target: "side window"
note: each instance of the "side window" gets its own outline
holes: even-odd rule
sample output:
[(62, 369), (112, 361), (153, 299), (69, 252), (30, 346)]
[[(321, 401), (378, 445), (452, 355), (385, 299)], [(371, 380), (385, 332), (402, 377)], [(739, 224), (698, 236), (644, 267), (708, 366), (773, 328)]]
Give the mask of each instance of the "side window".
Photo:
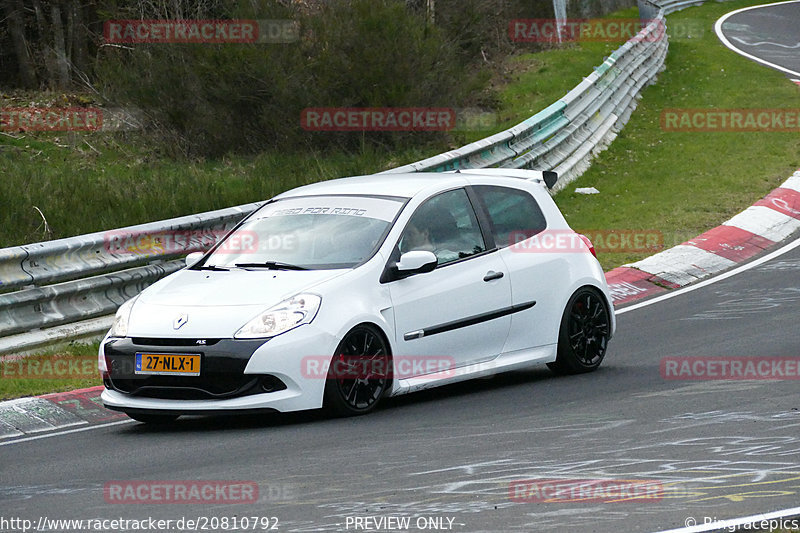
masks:
[(419, 206), (409, 221), (399, 242), (400, 253), (416, 250), (432, 251), (436, 255), (439, 264), (444, 264), (485, 251), (486, 247), (473, 208), (464, 189), (457, 189), (437, 195)]
[(473, 188), (483, 201), (487, 209), (492, 226), (492, 230), (496, 247), (501, 248), (528, 238), (546, 229), (546, 220), (535, 199), (528, 193), (521, 190), (497, 186), (478, 185)]

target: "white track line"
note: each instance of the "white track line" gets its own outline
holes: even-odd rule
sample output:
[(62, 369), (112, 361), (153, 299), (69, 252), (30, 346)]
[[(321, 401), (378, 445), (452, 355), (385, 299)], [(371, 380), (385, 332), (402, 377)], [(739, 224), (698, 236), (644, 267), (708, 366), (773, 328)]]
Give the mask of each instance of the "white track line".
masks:
[(131, 420), (122, 420), (108, 423), (100, 424), (68, 430), (56, 432), (16, 439), (11, 440), (4, 442), (0, 442), (0, 446), (10, 445), (57, 436), (81, 432), (88, 431), (101, 428), (130, 423), (135, 421)]
[[(697, 533), (722, 530), (733, 531), (737, 530), (737, 526), (742, 526), (748, 524), (758, 524), (763, 521), (767, 522), (772, 521), (777, 522), (782, 519), (800, 515), (800, 507), (793, 508), (755, 515), (725, 520), (716, 521), (706, 524), (693, 525), (659, 532), (660, 533)], [(773, 530), (779, 528), (771, 526), (767, 528), (748, 528), (748, 530)], [(687, 517), (686, 522), (688, 524), (694, 517)], [(786, 524), (786, 519), (783, 526), (788, 527)]]
[(772, 63), (760, 58), (747, 53), (736, 47), (726, 38), (722, 32), (722, 24), (732, 15), (749, 10), (761, 8), (776, 5), (794, 3), (800, 2), (800, 0), (792, 0), (785, 2), (776, 2), (768, 4), (753, 6), (736, 10), (726, 14), (716, 21), (714, 28), (715, 32), (722, 43), (731, 50), (739, 54), (752, 60), (796, 77), (800, 77), (800, 73), (796, 72), (784, 67)]
[(751, 269), (788, 252), (800, 246), (800, 237), (796, 240), (764, 256), (719, 275), (692, 285), (679, 289), (673, 291), (655, 298), (616, 310), (615, 314), (619, 315), (640, 308), (681, 295), (726, 279), (744, 271)]

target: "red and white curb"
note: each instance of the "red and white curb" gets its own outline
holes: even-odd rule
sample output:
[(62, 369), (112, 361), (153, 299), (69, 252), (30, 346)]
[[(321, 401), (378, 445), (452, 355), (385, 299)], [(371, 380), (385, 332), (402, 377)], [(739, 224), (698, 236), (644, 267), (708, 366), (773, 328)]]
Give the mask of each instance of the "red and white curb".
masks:
[(103, 386), (51, 394), (35, 397), (29, 397), (0, 402), (0, 440), (10, 439), (62, 429), (69, 429), (106, 423), (126, 418), (124, 414), (108, 410), (101, 405), (100, 398)]
[(605, 274), (615, 306), (627, 303), (684, 286), (730, 268), (774, 246), (800, 229), (800, 169), (791, 177), (765, 197), (721, 225), (679, 245), (632, 264), (626, 264)]

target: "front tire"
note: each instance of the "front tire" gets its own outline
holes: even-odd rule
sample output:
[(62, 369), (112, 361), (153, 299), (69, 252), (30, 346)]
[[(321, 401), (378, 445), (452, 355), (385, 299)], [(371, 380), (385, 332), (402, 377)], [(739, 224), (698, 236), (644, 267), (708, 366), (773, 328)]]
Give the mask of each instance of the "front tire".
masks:
[(585, 287), (580, 289), (570, 298), (561, 320), (556, 361), (547, 365), (555, 372), (561, 374), (576, 374), (594, 371), (599, 367), (605, 355), (610, 334), (610, 312), (605, 299), (594, 289)]
[(366, 414), (375, 409), (381, 399), (389, 388), (392, 363), (388, 345), (378, 328), (368, 323), (357, 326), (347, 333), (338, 346), (332, 359), (327, 378), (324, 394), (324, 404), (328, 411), (337, 416), (354, 416)]

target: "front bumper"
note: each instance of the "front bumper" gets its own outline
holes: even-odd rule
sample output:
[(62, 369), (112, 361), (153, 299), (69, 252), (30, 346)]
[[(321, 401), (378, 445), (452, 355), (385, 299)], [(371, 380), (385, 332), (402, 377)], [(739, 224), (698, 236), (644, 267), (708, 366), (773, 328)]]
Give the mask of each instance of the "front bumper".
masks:
[[(197, 339), (179, 339), (107, 338), (101, 345), (101, 357), (105, 358), (108, 374), (104, 378), (105, 390), (100, 397), (107, 408), (126, 412), (144, 412), (158, 414), (206, 414), (260, 410), (285, 412), (322, 407), (325, 379), (305, 373), (302, 367), (303, 358), (333, 353), (337, 339), (308, 324), (268, 340), (203, 339), (205, 344), (197, 343)], [(136, 352), (166, 354), (199, 354), (201, 358), (200, 376), (155, 376), (134, 374)]]
[(286, 390), (275, 393), (253, 395), (225, 400), (166, 400), (151, 398), (132, 397), (106, 388), (101, 395), (101, 400), (106, 408), (127, 413), (131, 413), (175, 415), (212, 415), (269, 412), (287, 412), (315, 408), (310, 406), (302, 399), (299, 391)]

